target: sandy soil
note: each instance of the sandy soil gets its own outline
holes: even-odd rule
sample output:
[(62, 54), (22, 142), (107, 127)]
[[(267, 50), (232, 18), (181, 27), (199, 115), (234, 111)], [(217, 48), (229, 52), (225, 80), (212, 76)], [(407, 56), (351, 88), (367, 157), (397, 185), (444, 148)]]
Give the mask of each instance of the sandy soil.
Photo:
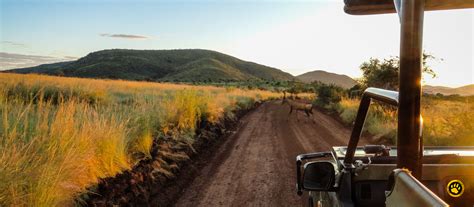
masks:
[(318, 151), (328, 151), (331, 146), (346, 145), (351, 131), (329, 116), (315, 110), (312, 117), (308, 118), (301, 112), (288, 115), (289, 107), (277, 101), (265, 103), (242, 118), (236, 132), (227, 139), (209, 162), (199, 173), (189, 187), (185, 189), (175, 206), (299, 206), (306, 204), (307, 200), (296, 195), (295, 184), (295, 157), (299, 154)]

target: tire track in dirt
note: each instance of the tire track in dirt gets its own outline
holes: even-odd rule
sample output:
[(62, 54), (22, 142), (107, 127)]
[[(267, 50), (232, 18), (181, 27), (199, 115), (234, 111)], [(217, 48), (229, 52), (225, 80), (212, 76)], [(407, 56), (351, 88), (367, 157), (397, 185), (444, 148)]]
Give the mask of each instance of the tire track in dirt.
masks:
[[(329, 116), (315, 110), (313, 115), (310, 119), (301, 113), (289, 115), (289, 108), (277, 101), (265, 103), (242, 118), (236, 132), (230, 136), (205, 167), (201, 171), (191, 184), (189, 188), (185, 189), (175, 206), (300, 206), (307, 201), (297, 196), (295, 189), (295, 157), (299, 154), (317, 151), (328, 151), (331, 146), (346, 145), (351, 131)], [(294, 116), (299, 116), (299, 122)]]

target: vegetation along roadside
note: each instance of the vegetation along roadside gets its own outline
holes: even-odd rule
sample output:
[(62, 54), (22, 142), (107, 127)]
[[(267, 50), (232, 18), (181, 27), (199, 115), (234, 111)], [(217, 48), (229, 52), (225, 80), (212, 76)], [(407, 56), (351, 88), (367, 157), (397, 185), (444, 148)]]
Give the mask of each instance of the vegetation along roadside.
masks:
[[(172, 162), (190, 159), (189, 155), (180, 149), (193, 150), (197, 129), (221, 123), (227, 119), (235, 119), (236, 111), (249, 109), (257, 102), (279, 97), (279, 94), (266, 91), (206, 86), (197, 86), (113, 80), (100, 80), (12, 74), (4, 73), (0, 78), (0, 132), (1, 136), (0, 149), (0, 204), (7, 206), (57, 206), (72, 205), (76, 196), (84, 192), (87, 188), (97, 184), (101, 178), (112, 177), (120, 173), (131, 169), (139, 163), (159, 154), (161, 159), (156, 162), (155, 174), (164, 177), (173, 177), (178, 167)], [(162, 150), (154, 151), (153, 146), (158, 146)]]
[[(474, 96), (469, 96), (433, 94), (424, 93), (421, 105), (421, 112), (423, 119), (423, 141), (425, 145), (444, 146), (467, 146), (474, 145)], [(348, 125), (352, 125), (355, 120), (360, 101), (360, 96), (364, 89), (368, 87), (378, 87), (390, 90), (398, 90), (398, 68), (399, 61), (397, 57), (383, 60), (373, 59), (363, 63), (360, 68), (363, 73), (363, 77), (358, 81), (359, 83), (350, 89), (346, 89), (333, 85), (329, 85), (316, 82), (312, 84), (318, 97), (315, 100), (315, 104), (325, 111), (334, 115), (343, 122)], [(397, 113), (396, 108), (375, 102), (374, 102), (370, 108), (364, 127), (364, 132), (372, 135), (374, 144), (386, 144), (391, 145), (396, 144)], [(424, 54), (424, 66), (423, 70), (425, 75), (437, 76), (434, 72), (425, 61), (435, 59), (432, 55)]]

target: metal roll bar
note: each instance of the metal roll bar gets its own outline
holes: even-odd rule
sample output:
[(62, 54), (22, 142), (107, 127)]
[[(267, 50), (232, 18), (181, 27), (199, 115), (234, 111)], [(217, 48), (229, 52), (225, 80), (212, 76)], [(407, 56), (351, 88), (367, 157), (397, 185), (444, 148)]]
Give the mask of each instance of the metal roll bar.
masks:
[(349, 166), (352, 165), (355, 153), (362, 131), (368, 111), (370, 104), (372, 99), (380, 101), (394, 106), (398, 106), (398, 92), (376, 88), (367, 88), (364, 92), (362, 96), (361, 100), (353, 128), (345, 156), (344, 163), (345, 166)]
[[(397, 13), (393, 0), (344, 0), (345, 5), (344, 10), (346, 13), (354, 15), (382, 14), (389, 13)], [(424, 10), (427, 11), (442, 10), (459, 9), (474, 8), (474, 1), (470, 0), (424, 0)], [(420, 1), (422, 0), (415, 0)]]

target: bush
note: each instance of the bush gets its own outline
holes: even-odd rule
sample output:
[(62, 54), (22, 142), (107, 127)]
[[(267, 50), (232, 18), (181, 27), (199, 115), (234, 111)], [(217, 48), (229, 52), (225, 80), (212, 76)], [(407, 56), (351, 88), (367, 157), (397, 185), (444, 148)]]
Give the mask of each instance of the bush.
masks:
[(320, 84), (320, 85), (316, 87), (317, 99), (315, 99), (315, 103), (319, 106), (327, 108), (328, 106), (335, 105), (339, 104), (343, 96), (344, 91), (345, 90), (340, 87), (333, 85)]

